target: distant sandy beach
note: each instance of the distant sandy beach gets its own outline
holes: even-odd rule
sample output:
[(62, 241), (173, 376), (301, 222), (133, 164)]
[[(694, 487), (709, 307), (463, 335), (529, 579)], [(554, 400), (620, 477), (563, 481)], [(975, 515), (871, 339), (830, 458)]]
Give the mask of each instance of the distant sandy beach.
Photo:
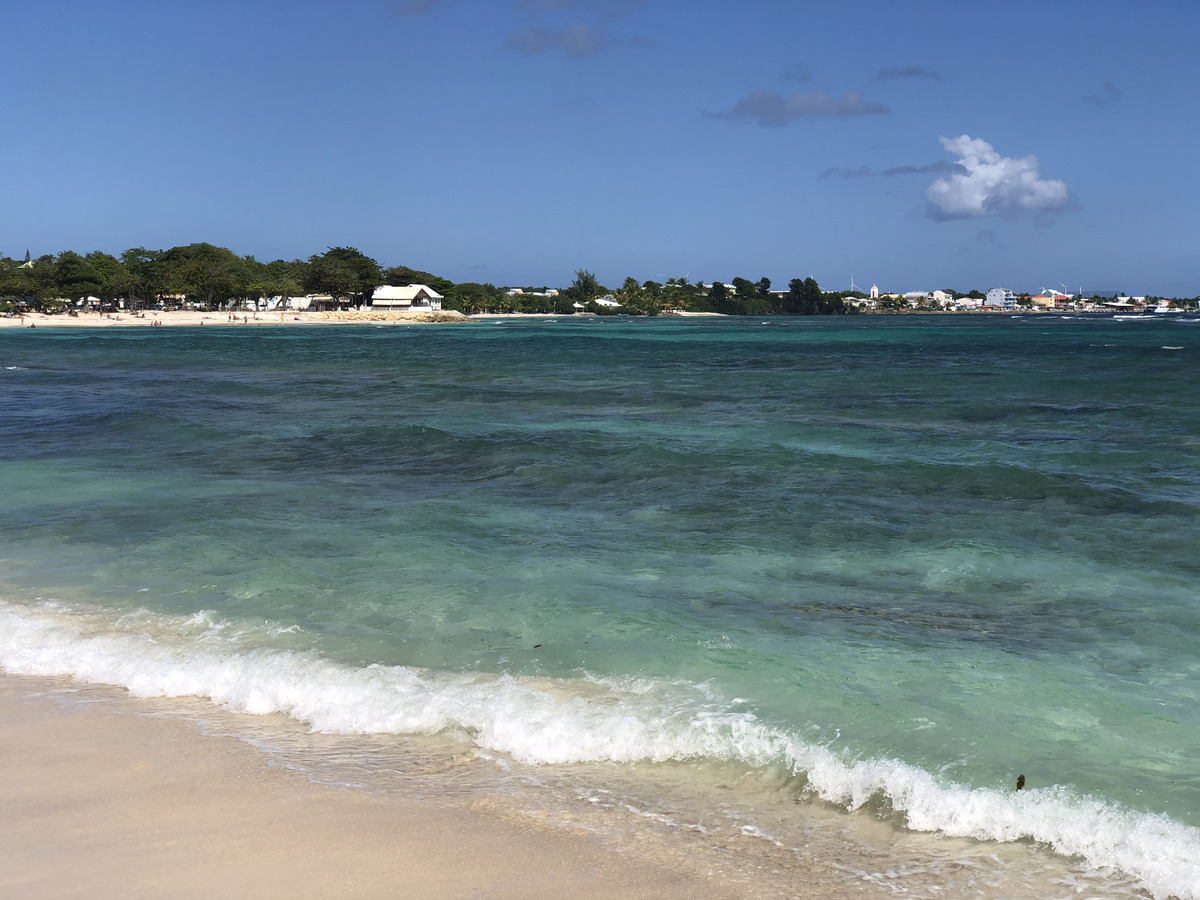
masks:
[[(284, 314), (267, 312), (240, 312), (235, 316), (222, 312), (186, 311), (148, 311), (136, 314), (127, 312), (112, 314), (83, 313), (77, 316), (29, 313), (19, 316), (0, 316), (0, 328), (75, 327), (97, 328), (128, 327), (233, 326), (248, 327), (356, 324), (462, 323), (481, 320), (562, 319), (591, 317), (586, 313), (574, 315), (542, 313), (477, 314), (469, 316), (456, 311), (375, 311), (371, 310), (326, 312), (288, 311)], [(722, 316), (718, 313), (694, 312), (671, 312), (664, 316), (699, 317)]]
[(468, 322), (470, 318), (456, 311), (370, 311), (313, 312), (303, 311), (240, 313), (235, 316), (222, 312), (190, 311), (150, 311), (136, 314), (127, 312), (112, 314), (83, 313), (77, 316), (27, 313), (22, 316), (0, 317), (0, 328), (28, 327), (153, 327), (157, 324), (164, 327), (217, 325), (247, 327), (381, 323), (394, 324)]
[(739, 895), (701, 878), (603, 848), (580, 835), (495, 819), (460, 802), (402, 801), (376, 798), (354, 789), (316, 785), (296, 772), (268, 765), (266, 756), (229, 736), (204, 736), (187, 719), (141, 716), (115, 691), (91, 687), (84, 702), (63, 701), (63, 681), (0, 676), (0, 895), (9, 900), (137, 898), (422, 898), (727, 898)]

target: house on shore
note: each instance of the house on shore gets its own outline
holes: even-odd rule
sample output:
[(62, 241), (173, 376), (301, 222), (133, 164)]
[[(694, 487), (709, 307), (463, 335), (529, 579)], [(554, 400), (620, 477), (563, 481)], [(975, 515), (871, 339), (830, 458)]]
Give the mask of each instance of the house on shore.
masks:
[(1073, 304), (1075, 297), (1071, 295), (1043, 288), (1042, 292), (1036, 295), (1031, 298), (1033, 305), (1037, 308), (1048, 309), (1059, 309), (1066, 308)]
[(371, 306), (375, 309), (408, 310), (419, 310), (424, 311), (441, 310), (444, 297), (423, 283), (403, 286), (386, 285), (376, 288), (372, 295)]

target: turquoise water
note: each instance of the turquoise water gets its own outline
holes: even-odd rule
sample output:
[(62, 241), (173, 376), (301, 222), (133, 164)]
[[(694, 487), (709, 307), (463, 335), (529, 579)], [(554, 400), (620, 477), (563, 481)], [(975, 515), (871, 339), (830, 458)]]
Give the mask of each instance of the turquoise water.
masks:
[(127, 687), (138, 696), (201, 695), (240, 712), (285, 712), (319, 732), (440, 736), (543, 773), (587, 765), (663, 767), (698, 761), (759, 771), (784, 799), (839, 806), (907, 830), (1046, 848), (1120, 892), (1135, 882), (1157, 897), (1200, 898), (1200, 599), (1197, 594), (1200, 493), (1200, 320), (913, 315), (830, 320), (576, 320), (378, 327), (0, 330), (0, 665), (12, 673), (63, 674)]

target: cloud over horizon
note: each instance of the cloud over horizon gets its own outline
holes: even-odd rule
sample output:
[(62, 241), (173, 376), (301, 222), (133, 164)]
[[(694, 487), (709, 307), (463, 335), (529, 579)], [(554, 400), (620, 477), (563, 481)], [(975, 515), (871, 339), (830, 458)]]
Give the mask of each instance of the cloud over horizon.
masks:
[(1112, 106), (1119, 102), (1123, 96), (1123, 92), (1111, 81), (1106, 81), (1102, 86), (1102, 92), (1098, 94), (1086, 96), (1082, 98), (1084, 103), (1100, 108)]
[(734, 120), (756, 120), (761, 127), (779, 127), (801, 118), (814, 117), (844, 117), (886, 114), (891, 111), (885, 106), (864, 101), (860, 91), (849, 91), (838, 99), (823, 91), (804, 93), (793, 93), (786, 96), (765, 89), (752, 92), (738, 101), (732, 109), (706, 116)]
[(572, 13), (595, 17), (601, 21), (610, 23), (633, 15), (647, 5), (650, 0), (519, 0), (515, 5), (518, 12), (535, 14), (550, 13)]
[(441, 0), (392, 0), (391, 10), (394, 15), (401, 16), (424, 16), (430, 14), (434, 9), (442, 4)]
[(957, 164), (963, 171), (935, 180), (926, 191), (926, 210), (929, 217), (936, 220), (988, 217), (1014, 218), (1041, 217), (1070, 209), (1073, 201), (1064, 181), (1040, 178), (1040, 162), (1032, 155), (1019, 159), (1000, 156), (988, 142), (965, 135), (953, 138), (938, 138), (947, 151), (959, 157)]
[(821, 172), (818, 177), (822, 179), (837, 178), (844, 180), (871, 177), (891, 177), (903, 175), (932, 173), (943, 174), (967, 174), (967, 170), (960, 164), (946, 161), (939, 161), (921, 166), (907, 165), (892, 167), (880, 171), (876, 171), (865, 165), (854, 169), (839, 167), (832, 167)]
[(505, 49), (531, 56), (559, 50), (563, 51), (568, 58), (579, 59), (592, 55), (616, 44), (616, 40), (602, 33), (595, 31), (583, 23), (559, 29), (550, 29), (538, 27), (530, 27), (509, 35), (505, 40), (503, 45)]
[(940, 82), (944, 80), (941, 74), (933, 70), (927, 69), (922, 66), (911, 66), (907, 68), (889, 67), (882, 69), (876, 74), (876, 79), (881, 81), (914, 78), (924, 78)]
[(557, 101), (553, 106), (553, 110), (558, 113), (572, 113), (587, 112), (596, 108), (599, 104), (597, 98), (591, 95), (583, 94), (585, 95), (577, 95)]
[(786, 82), (801, 83), (812, 81), (812, 74), (810, 66), (803, 62), (798, 62), (791, 63), (781, 76), (781, 80)]

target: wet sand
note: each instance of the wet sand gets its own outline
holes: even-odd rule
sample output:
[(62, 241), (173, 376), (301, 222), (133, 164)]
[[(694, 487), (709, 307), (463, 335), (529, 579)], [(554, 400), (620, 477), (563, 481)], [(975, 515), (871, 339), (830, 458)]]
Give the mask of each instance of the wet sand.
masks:
[(64, 683), (0, 675), (0, 895), (10, 900), (48, 900), (52, 898), (513, 898), (726, 898), (738, 895), (721, 885), (600, 847), (585, 837), (496, 819), (457, 804), (377, 798), (352, 788), (316, 785), (298, 773), (269, 765), (266, 756), (234, 738), (201, 734), (195, 724), (184, 719), (148, 717), (120, 707), (123, 701), (65, 702), (54, 697)]

